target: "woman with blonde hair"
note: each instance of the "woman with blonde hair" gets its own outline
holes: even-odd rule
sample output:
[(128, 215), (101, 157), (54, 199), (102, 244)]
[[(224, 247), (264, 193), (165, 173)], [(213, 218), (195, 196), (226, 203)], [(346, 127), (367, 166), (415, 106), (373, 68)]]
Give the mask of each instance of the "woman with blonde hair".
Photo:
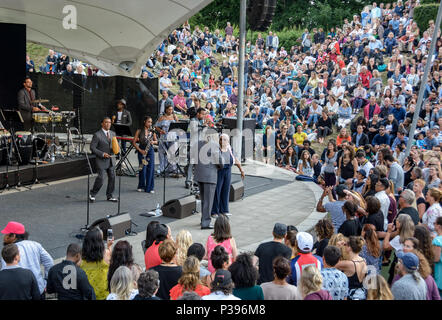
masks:
[[(406, 214), (401, 214), (397, 217), (395, 225), (396, 229), (394, 232), (394, 227), (393, 223), (388, 223), (387, 231), (383, 243), (383, 251), (390, 251), (394, 250), (396, 252), (404, 250), (404, 244), (405, 240), (414, 236), (415, 226), (413, 221), (410, 215)], [(397, 261), (397, 257), (395, 256), (389, 270), (389, 276), (388, 283), (392, 282), (394, 276), (394, 272)], [(392, 238), (392, 240), (389, 239)]]
[(338, 127), (339, 131), (342, 128), (346, 127), (351, 121), (352, 109), (348, 100), (347, 99), (343, 99), (341, 105), (338, 109)]
[(322, 276), (319, 270), (316, 266), (310, 265), (305, 268), (302, 273), (300, 281), (300, 290), (304, 301), (305, 300), (332, 300), (330, 293), (322, 288), (322, 284), (323, 280)]
[(188, 257), (184, 262), (182, 268), (182, 274), (178, 281), (178, 284), (173, 287), (170, 291), (170, 296), (171, 300), (176, 300), (183, 295), (184, 292), (188, 291), (192, 291), (196, 293), (201, 297), (210, 294), (210, 289), (202, 284), (199, 275), (200, 265), (199, 260), (193, 255)]
[(367, 300), (394, 300), (393, 293), (392, 295), (391, 291), (387, 282), (382, 275), (378, 274), (377, 275), (372, 277), (367, 290)]
[(345, 273), (348, 278), (348, 284), (349, 292), (348, 296), (349, 300), (366, 300), (366, 291), (363, 285), (363, 282), (367, 273), (367, 266), (365, 260), (359, 255), (362, 250), (363, 246), (365, 242), (363, 238), (359, 236), (350, 236), (346, 243), (344, 251), (347, 253), (348, 259), (346, 260), (341, 260), (335, 267)]
[(180, 266), (182, 266), (187, 257), (187, 252), (188, 248), (192, 245), (193, 242), (191, 233), (187, 230), (180, 230), (176, 237), (177, 252), (176, 259), (176, 264)]
[(135, 282), (133, 278), (132, 271), (128, 267), (124, 266), (120, 266), (115, 271), (110, 282), (110, 291), (111, 293), (107, 296), (106, 300), (131, 300), (138, 294), (138, 290), (136, 290), (135, 286)]
[(335, 246), (341, 249), (341, 256), (340, 260), (348, 260), (348, 256), (345, 249), (345, 246), (348, 241), (348, 238), (344, 236), (344, 235), (340, 233), (337, 233), (332, 235), (328, 243), (328, 246)]

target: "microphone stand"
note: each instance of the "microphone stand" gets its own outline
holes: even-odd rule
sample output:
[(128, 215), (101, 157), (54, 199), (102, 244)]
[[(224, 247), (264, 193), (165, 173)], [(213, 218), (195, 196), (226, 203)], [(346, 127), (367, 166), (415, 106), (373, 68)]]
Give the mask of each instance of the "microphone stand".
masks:
[(90, 177), (94, 175), (91, 165), (89, 157), (87, 152), (85, 152), (85, 154), (87, 161), (89, 170), (87, 176), (87, 196), (86, 200), (87, 204), (86, 219), (86, 225), (80, 229), (81, 233), (76, 235), (75, 237), (79, 239), (85, 238), (84, 237), (84, 233), (88, 231), (90, 222), (89, 223), (90, 217), (90, 203), (89, 199), (90, 191)]

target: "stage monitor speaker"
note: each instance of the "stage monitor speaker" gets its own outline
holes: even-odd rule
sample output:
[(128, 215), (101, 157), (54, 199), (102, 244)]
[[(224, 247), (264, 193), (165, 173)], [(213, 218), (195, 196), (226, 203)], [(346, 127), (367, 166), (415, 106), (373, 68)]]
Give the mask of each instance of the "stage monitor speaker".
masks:
[(189, 196), (179, 199), (174, 199), (167, 202), (163, 205), (161, 209), (163, 213), (163, 216), (179, 219), (185, 218), (193, 214), (194, 211), (196, 211), (196, 200), (194, 196)]
[(131, 218), (129, 214), (122, 214), (112, 217), (99, 219), (95, 221), (90, 225), (89, 230), (93, 228), (98, 226), (102, 230), (103, 234), (103, 239), (107, 241), (107, 230), (112, 228), (113, 232), (114, 240), (122, 238), (129, 234), (131, 230)]
[(232, 183), (230, 187), (229, 202), (232, 202), (237, 201), (242, 199), (244, 195), (244, 185), (242, 180), (239, 181), (234, 183)]

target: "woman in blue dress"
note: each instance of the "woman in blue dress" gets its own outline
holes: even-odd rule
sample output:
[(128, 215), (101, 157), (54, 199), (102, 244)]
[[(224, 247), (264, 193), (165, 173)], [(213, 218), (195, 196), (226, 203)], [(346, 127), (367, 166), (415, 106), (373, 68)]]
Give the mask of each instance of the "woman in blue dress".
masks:
[[(159, 145), (158, 149), (159, 161), (160, 161), (159, 166), (159, 172), (163, 174), (168, 164), (167, 151), (174, 142), (170, 142), (166, 141), (169, 130), (170, 124), (177, 121), (177, 118), (173, 111), (173, 106), (168, 104), (165, 108), (164, 114), (159, 118), (156, 125), (156, 129), (160, 134)], [(168, 172), (175, 172), (175, 165), (170, 164), (168, 168)]]
[(244, 180), (245, 174), (242, 168), (239, 160), (234, 157), (232, 149), (229, 142), (229, 136), (226, 134), (221, 134), (219, 139), (220, 149), (220, 162), (218, 170), (217, 178), (217, 182), (214, 200), (211, 213), (213, 217), (213, 215), (224, 214), (230, 216), (228, 204), (229, 202), (229, 197), (231, 181), (231, 169), (233, 164), (237, 166), (240, 171), (242, 180), (243, 178)]
[(154, 193), (154, 179), (155, 157), (154, 152), (153, 145), (158, 143), (156, 135), (152, 129), (152, 118), (147, 115), (144, 119), (144, 124), (143, 128), (137, 130), (135, 134), (134, 139), (132, 143), (138, 154), (139, 165), (139, 180), (137, 190), (140, 192), (144, 191), (150, 193)]

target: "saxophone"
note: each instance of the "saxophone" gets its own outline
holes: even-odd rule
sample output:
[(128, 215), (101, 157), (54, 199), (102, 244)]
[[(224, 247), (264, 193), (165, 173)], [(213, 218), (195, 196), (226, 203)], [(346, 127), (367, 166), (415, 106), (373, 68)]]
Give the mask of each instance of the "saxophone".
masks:
[(149, 164), (149, 160), (150, 160), (147, 156), (147, 154), (152, 144), (153, 139), (154, 135), (154, 129), (148, 129), (148, 132), (151, 133), (147, 138), (147, 143), (145, 148), (144, 151), (146, 151), (146, 155), (142, 160), (141, 164), (139, 166), (139, 171), (142, 171), (143, 167)]

